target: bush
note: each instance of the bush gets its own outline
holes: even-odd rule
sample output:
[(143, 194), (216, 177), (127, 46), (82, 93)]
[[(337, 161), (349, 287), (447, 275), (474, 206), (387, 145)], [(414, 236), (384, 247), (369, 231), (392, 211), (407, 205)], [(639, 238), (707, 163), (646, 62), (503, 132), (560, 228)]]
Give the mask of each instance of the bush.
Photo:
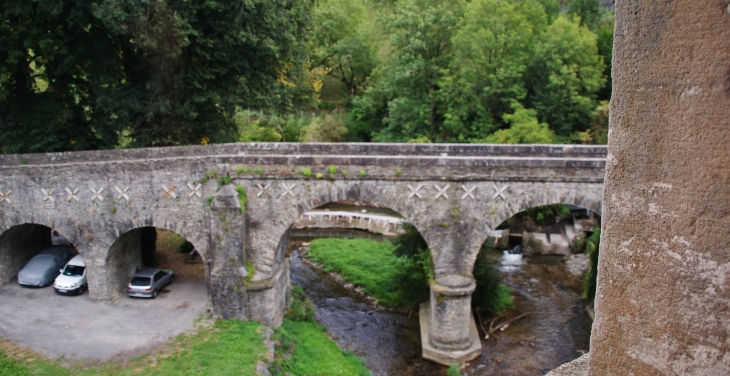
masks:
[(588, 254), (590, 261), (590, 267), (584, 278), (584, 298), (589, 302), (593, 302), (596, 293), (597, 275), (600, 241), (600, 228), (593, 228), (594, 233), (586, 240), (586, 248), (585, 252)]
[(346, 120), (346, 115), (344, 111), (338, 109), (329, 114), (323, 114), (314, 119), (310, 125), (304, 129), (304, 133), (302, 141), (307, 142), (337, 142), (342, 141), (344, 136), (348, 131), (345, 124)]
[(498, 268), (487, 258), (487, 253), (483, 249), (479, 253), (475, 262), (473, 275), (476, 283), (476, 289), (472, 295), (472, 308), (477, 309), (497, 315), (514, 306), (510, 291), (503, 283)]
[(394, 254), (401, 259), (402, 264), (400, 266), (399, 271), (394, 277), (394, 283), (401, 288), (404, 303), (410, 305), (414, 305), (429, 299), (429, 283), (434, 278), (433, 271), (433, 264), (429, 248), (426, 242), (416, 228), (411, 223), (404, 223), (404, 232), (395, 239), (394, 244), (395, 245)]
[(293, 321), (304, 322), (315, 322), (316, 315), (314, 306), (301, 287), (297, 285), (293, 285), (291, 289), (289, 289), (289, 299), (291, 302), (289, 307), (285, 315), (286, 318)]

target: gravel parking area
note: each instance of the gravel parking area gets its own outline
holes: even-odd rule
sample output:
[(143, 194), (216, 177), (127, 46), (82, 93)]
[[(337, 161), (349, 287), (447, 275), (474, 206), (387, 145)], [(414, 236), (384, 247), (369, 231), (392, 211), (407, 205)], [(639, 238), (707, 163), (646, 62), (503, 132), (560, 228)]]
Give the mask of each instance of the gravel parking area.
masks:
[(23, 288), (15, 282), (0, 288), (0, 337), (16, 344), (31, 347), (43, 355), (53, 358), (61, 356), (79, 360), (122, 361), (154, 350), (179, 334), (193, 329), (195, 321), (205, 313), (208, 299), (205, 282), (176, 279), (174, 283), (166, 287), (155, 300), (124, 297), (115, 305), (94, 304), (86, 293), (80, 296), (62, 296), (55, 294), (52, 287), (36, 288)]

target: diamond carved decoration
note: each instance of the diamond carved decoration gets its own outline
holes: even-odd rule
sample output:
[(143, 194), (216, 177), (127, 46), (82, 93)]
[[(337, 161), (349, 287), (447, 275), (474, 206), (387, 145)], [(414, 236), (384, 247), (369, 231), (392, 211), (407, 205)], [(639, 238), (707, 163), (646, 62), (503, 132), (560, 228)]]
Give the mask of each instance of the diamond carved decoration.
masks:
[(202, 186), (202, 184), (198, 183), (197, 186), (195, 186), (191, 183), (187, 183), (187, 186), (191, 191), (188, 196), (188, 197), (192, 197), (194, 195), (198, 196), (196, 197), (201, 197), (201, 194), (200, 189)]
[(163, 185), (161, 185), (162, 189), (166, 192), (163, 194), (163, 198), (171, 197), (171, 198), (175, 199), (177, 198), (177, 194), (174, 191), (175, 187), (176, 189), (175, 185), (171, 185), (170, 187), (166, 187)]
[(420, 184), (415, 188), (413, 188), (410, 184), (408, 185), (407, 185), (411, 192), (408, 197), (408, 199), (413, 198), (411, 197), (415, 196), (419, 198), (423, 198), (422, 197), (419, 192), (419, 191), (423, 186), (424, 185)]
[(117, 201), (121, 201), (122, 198), (126, 199), (128, 201), (131, 199), (127, 193), (129, 189), (129, 187), (125, 187), (123, 190), (118, 187), (115, 186), (115, 190), (120, 194), (117, 197)]
[(293, 198), (295, 198), (296, 197), (292, 190), (296, 185), (297, 184), (293, 184), (290, 186), (285, 185), (287, 184), (282, 183), (281, 186), (281, 188), (285, 190), (285, 191), (282, 196), (282, 198), (287, 197), (285, 196), (289, 195)]
[(434, 186), (438, 191), (438, 192), (435, 197), (435, 199), (437, 199), (442, 196), (443, 196), (447, 199), (449, 199), (449, 197), (447, 193), (445, 192), (449, 189), (450, 185), (451, 184), (447, 184), (444, 188), (442, 188), (438, 185), (434, 185)]
[(264, 186), (261, 184), (256, 184), (260, 191), (256, 194), (256, 197), (260, 197), (263, 195), (271, 197), (271, 195), (268, 190), (270, 188), (271, 184), (272, 183), (269, 183)]
[(474, 191), (476, 190), (476, 186), (470, 187), (472, 188), (467, 188), (466, 186), (462, 185), (461, 188), (465, 193), (461, 196), (461, 199), (462, 201), (468, 197), (471, 197), (473, 201), (474, 199), (475, 201)]
[(492, 197), (493, 200), (497, 198), (498, 197), (502, 197), (502, 199), (506, 200), (506, 197), (504, 196), (504, 192), (508, 187), (510, 185), (506, 185), (500, 189), (495, 185), (497, 184), (492, 184), (495, 191), (496, 192)]
[(77, 194), (79, 191), (79, 189), (78, 188), (74, 189), (73, 190), (67, 187), (66, 186), (65, 190), (67, 193), (66, 201), (71, 202), (72, 200), (79, 201)]
[(100, 201), (104, 201), (104, 199), (102, 195), (101, 194), (104, 190), (106, 188), (100, 188), (98, 191), (93, 189), (94, 188), (90, 188), (93, 194), (93, 196), (91, 200), (93, 202), (98, 199)]
[(6, 192), (0, 192), (0, 203), (6, 202), (10, 204), (13, 202), (8, 198), (12, 191), (10, 190), (9, 190)]
[(44, 202), (48, 201), (53, 202), (55, 202), (55, 200), (53, 197), (54, 188), (47, 191), (45, 189), (41, 189), (44, 195), (43, 200)]

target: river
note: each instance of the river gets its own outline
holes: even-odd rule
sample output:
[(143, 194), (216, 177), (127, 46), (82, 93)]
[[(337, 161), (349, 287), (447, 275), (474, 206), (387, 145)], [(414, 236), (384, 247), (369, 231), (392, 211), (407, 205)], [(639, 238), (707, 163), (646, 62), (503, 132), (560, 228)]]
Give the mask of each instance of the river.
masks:
[[(518, 259), (517, 255), (504, 255), (496, 253), (491, 255), (496, 263), (500, 263), (504, 282), (513, 292), (516, 307), (508, 317), (513, 317), (526, 312), (533, 312), (483, 341), (482, 355), (463, 368), (463, 375), (541, 375), (561, 364), (576, 358), (588, 349), (591, 322), (578, 296), (580, 281), (568, 274), (559, 256), (531, 256)], [(291, 237), (291, 261), (292, 283), (302, 287), (317, 308), (318, 319), (327, 329), (339, 346), (365, 358), (368, 368), (376, 375), (445, 375), (446, 368), (421, 358), (420, 332), (417, 311), (410, 315), (378, 310), (358, 295), (346, 289), (338, 282), (303, 262), (297, 251), (303, 244), (320, 235), (342, 237), (365, 237), (379, 241), (383, 238), (366, 232), (353, 230), (327, 230), (319, 233), (306, 230), (301, 233), (293, 231)]]

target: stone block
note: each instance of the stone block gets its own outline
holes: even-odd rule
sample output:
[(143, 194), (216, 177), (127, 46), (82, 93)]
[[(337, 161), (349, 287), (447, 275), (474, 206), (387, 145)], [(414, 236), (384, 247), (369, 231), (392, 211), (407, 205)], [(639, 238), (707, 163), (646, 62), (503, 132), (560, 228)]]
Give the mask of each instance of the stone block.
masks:
[(469, 337), (471, 344), (469, 347), (462, 350), (443, 350), (432, 345), (429, 337), (430, 329), (429, 316), (430, 318), (430, 308), (429, 303), (424, 303), (420, 305), (419, 314), (419, 319), (421, 335), (422, 353), (422, 358), (447, 366), (455, 363), (461, 364), (477, 358), (481, 353), (482, 347), (474, 317), (469, 313)]

